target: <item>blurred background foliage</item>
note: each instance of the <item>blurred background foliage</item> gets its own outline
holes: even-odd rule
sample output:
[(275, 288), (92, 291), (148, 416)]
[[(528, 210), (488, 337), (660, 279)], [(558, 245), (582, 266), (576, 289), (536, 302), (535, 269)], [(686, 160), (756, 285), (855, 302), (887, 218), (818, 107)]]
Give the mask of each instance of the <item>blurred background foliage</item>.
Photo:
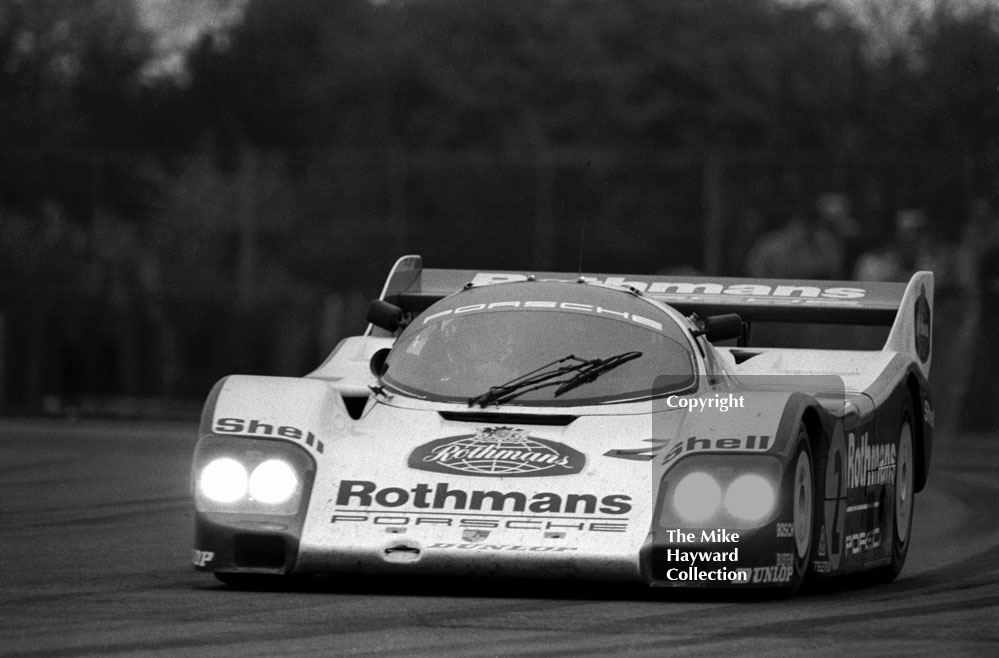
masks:
[(886, 241), (898, 208), (923, 208), (940, 240), (956, 240), (976, 201), (994, 197), (999, 136), (999, 11), (992, 3), (960, 1), (780, 2), (776, 0), (252, 0), (183, 3), (232, 17), (183, 43), (178, 66), (164, 67), (163, 34), (145, 18), (145, 3), (131, 0), (1, 0), (0, 7), (0, 409), (60, 411), (92, 396), (200, 398), (216, 378), (234, 371), (300, 375), (312, 368), (342, 335), (363, 329), (363, 310), (399, 254), (422, 253), (428, 266), (575, 270), (582, 251), (585, 270), (628, 273), (691, 269), (722, 275), (742, 275), (747, 248), (757, 234), (810, 210), (818, 193), (834, 191), (848, 196), (867, 243)]

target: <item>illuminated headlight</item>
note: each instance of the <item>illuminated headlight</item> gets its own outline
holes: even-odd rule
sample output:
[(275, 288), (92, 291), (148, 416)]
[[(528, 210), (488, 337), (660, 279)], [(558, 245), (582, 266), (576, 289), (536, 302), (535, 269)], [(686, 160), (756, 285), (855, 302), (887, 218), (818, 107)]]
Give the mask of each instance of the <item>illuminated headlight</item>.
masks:
[(770, 522), (776, 514), (784, 465), (778, 457), (767, 455), (760, 456), (709, 454), (685, 458), (666, 474), (663, 482), (666, 497), (663, 501), (658, 521), (660, 527), (670, 529), (681, 527), (722, 527), (732, 530), (756, 528)]
[(244, 515), (256, 515), (290, 517), (304, 513), (303, 501), (307, 501), (316, 474), (316, 461), (306, 449), (288, 442), (245, 437), (207, 436), (201, 439), (195, 449), (192, 472), (192, 491), (196, 508), (199, 512)]
[(701, 522), (706, 520), (716, 513), (722, 502), (722, 490), (718, 482), (709, 474), (702, 472), (693, 472), (688, 474), (678, 483), (674, 492), (674, 507), (681, 517), (687, 521), (693, 523)]
[(269, 504), (280, 504), (290, 499), (295, 493), (299, 484), (298, 477), (293, 467), (283, 460), (275, 459), (270, 459), (258, 465), (249, 477), (248, 490), (251, 497), (259, 502)]
[(756, 474), (745, 474), (738, 477), (730, 483), (724, 495), (724, 507), (732, 516), (747, 521), (759, 521), (768, 515), (773, 508), (776, 498), (772, 483), (763, 476)]
[(246, 470), (241, 463), (231, 458), (217, 458), (206, 465), (202, 470), (198, 479), (198, 486), (201, 493), (207, 498), (218, 503), (233, 503), (244, 497), (247, 492), (249, 478)]

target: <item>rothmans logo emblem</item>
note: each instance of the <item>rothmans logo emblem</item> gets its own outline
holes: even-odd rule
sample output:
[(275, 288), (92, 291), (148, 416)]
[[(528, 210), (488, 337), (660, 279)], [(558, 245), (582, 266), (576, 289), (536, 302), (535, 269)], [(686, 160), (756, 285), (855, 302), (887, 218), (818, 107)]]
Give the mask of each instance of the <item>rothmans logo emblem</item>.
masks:
[(412, 452), (409, 459), (410, 468), (427, 471), (490, 477), (527, 477), (569, 475), (581, 472), (585, 464), (585, 456), (577, 450), (560, 443), (528, 436), (526, 430), (509, 427), (486, 427), (478, 430), (475, 434), (451, 437), (436, 440), (419, 447)]

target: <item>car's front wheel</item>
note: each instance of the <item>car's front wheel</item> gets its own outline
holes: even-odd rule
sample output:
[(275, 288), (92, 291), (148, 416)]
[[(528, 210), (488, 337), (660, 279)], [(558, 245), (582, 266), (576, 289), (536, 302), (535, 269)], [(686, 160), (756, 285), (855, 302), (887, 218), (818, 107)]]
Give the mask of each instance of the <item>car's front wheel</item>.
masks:
[(784, 589), (784, 593), (791, 595), (797, 592), (804, 582), (809, 570), (816, 531), (815, 527), (816, 509), (815, 481), (812, 454), (807, 431), (803, 425), (798, 428), (795, 452), (790, 464), (788, 483), (785, 487), (785, 505), (792, 513), (792, 526), (794, 551), (792, 555), (793, 569), (790, 582)]

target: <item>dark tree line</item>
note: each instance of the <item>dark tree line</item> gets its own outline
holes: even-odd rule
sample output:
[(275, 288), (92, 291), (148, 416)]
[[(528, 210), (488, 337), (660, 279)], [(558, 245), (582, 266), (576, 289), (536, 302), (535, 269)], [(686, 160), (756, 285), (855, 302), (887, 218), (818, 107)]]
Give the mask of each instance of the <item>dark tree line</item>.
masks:
[[(34, 308), (33, 328), (8, 324), (7, 348), (42, 329), (75, 350), (88, 336), (66, 340), (61, 326), (91, 327), (118, 363), (158, 362), (159, 375), (143, 384), (135, 366), (97, 388), (149, 393), (197, 389), (221, 371), (185, 376), (185, 367), (163, 368), (164, 357), (182, 364), (231, 348), (222, 370), (272, 344), (288, 318), (308, 323), (329, 292), (361, 297), (375, 291), (388, 264), (401, 252), (422, 252), (438, 266), (575, 267), (579, 224), (589, 220), (591, 269), (648, 270), (671, 264), (700, 267), (706, 206), (734, 226), (748, 209), (770, 226), (807, 207), (825, 185), (852, 196), (869, 240), (884, 238), (897, 207), (925, 207), (944, 237), (954, 237), (973, 198), (994, 196), (999, 132), (999, 10), (989, 4), (942, 0), (922, 13), (903, 0), (872, 1), (848, 12), (835, 2), (785, 3), (774, 0), (336, 0), (248, 0), (239, 23), (204, 34), (188, 48), (183, 76), (150, 75), (158, 53), (133, 1), (2, 0), (0, 12), (0, 291), (6, 303)], [(65, 300), (127, 316), (143, 339), (126, 339), (83, 311), (56, 319), (29, 299)], [(213, 337), (240, 325), (229, 312), (246, 313), (269, 303), (269, 326), (230, 345)], [(262, 370), (299, 372), (316, 357), (304, 346), (258, 366)], [(78, 389), (94, 377), (68, 374), (56, 389)], [(738, 254), (728, 249), (720, 273), (739, 274)]]
[[(251, 150), (281, 155), (291, 183), (330, 152), (354, 150), (416, 152), (480, 151), (487, 154), (532, 159), (541, 151), (720, 149), (792, 154), (805, 151), (839, 162), (902, 159), (915, 150), (958, 152), (978, 164), (989, 162), (999, 136), (999, 97), (994, 84), (999, 65), (999, 13), (990, 6), (940, 0), (933, 12), (913, 15), (904, 1), (869, 3), (866, 11), (849, 13), (832, 3), (783, 4), (772, 0), (624, 0), (396, 1), (249, 0), (240, 24), (205, 35), (189, 49), (187, 77), (154, 79), (142, 74), (156, 53), (132, 2), (6, 0), (0, 12), (0, 139), (5, 146), (0, 201), (7, 210), (35, 213), (43, 202), (58, 202), (74, 222), (88, 223), (99, 210), (112, 210), (139, 224), (152, 215), (191, 157), (208, 155), (220, 173), (233, 174)], [(968, 192), (988, 194), (992, 171), (975, 171)]]

